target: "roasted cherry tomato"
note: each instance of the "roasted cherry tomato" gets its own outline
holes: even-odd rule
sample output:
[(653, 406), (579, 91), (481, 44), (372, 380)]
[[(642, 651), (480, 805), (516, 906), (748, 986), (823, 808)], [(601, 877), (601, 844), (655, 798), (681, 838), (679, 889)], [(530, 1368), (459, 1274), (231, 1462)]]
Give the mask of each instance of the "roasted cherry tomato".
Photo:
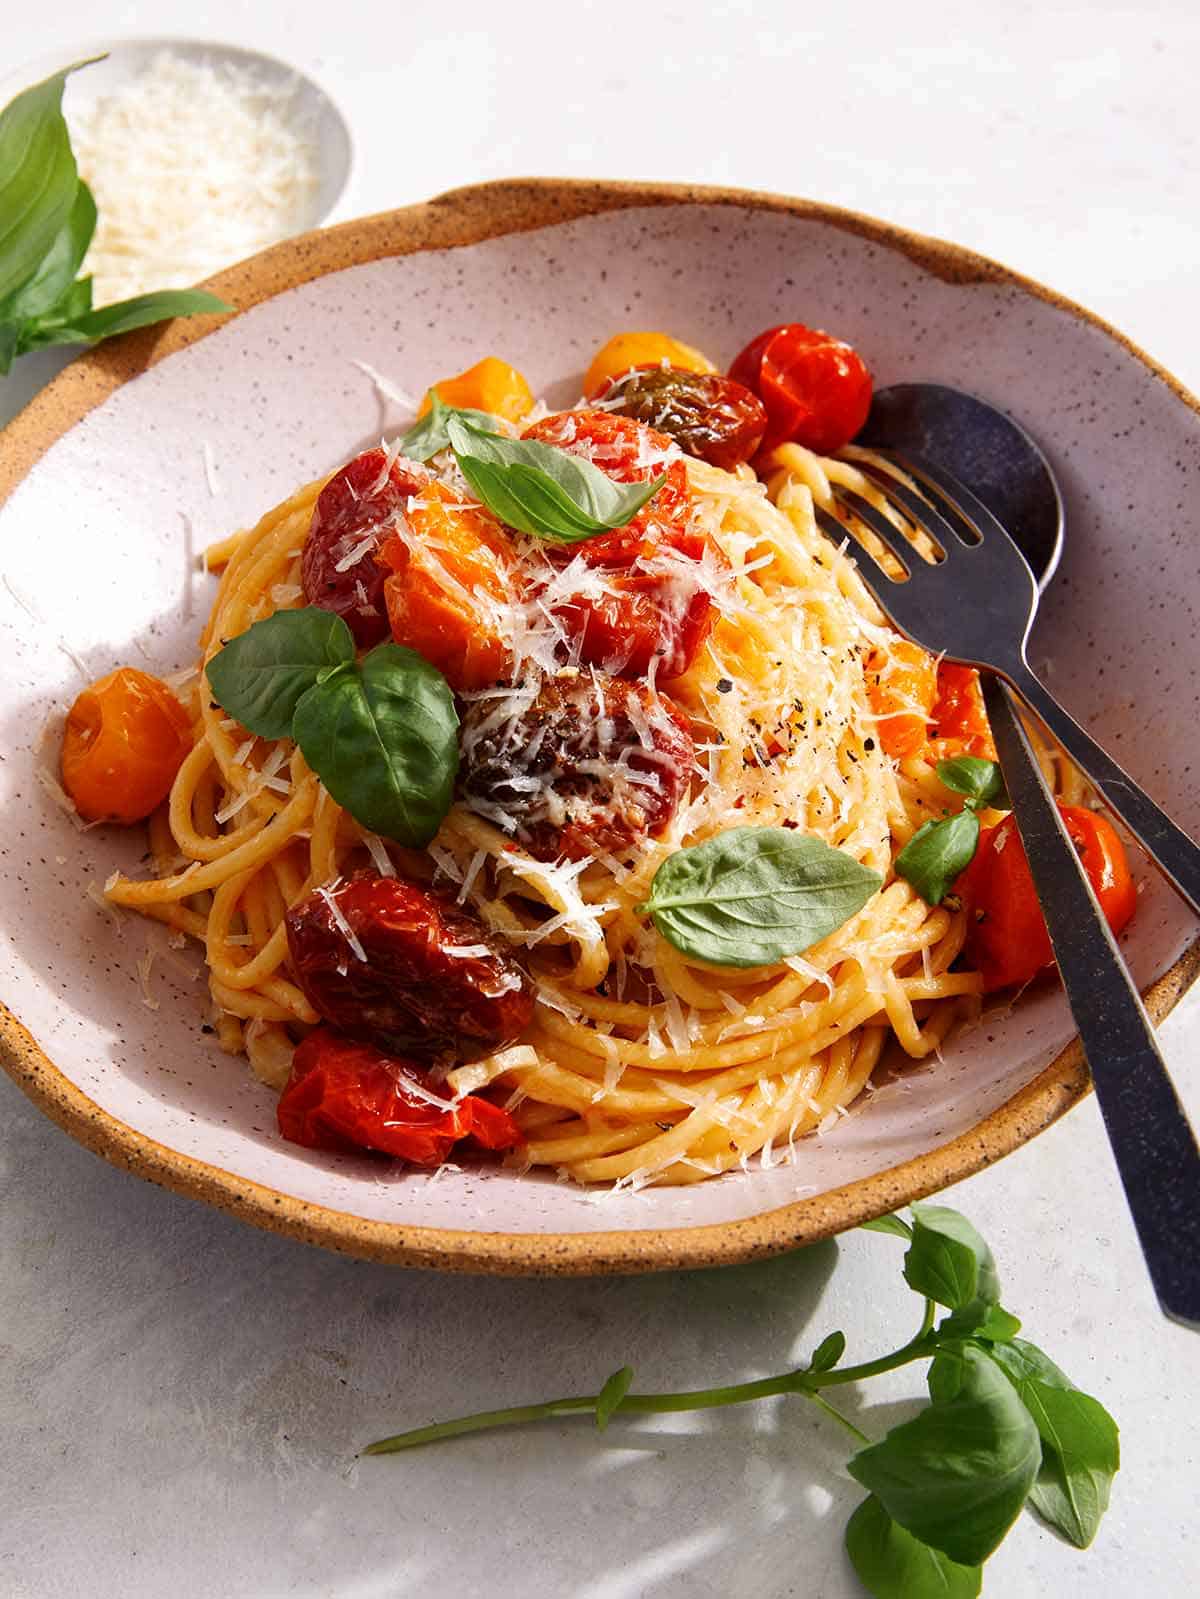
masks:
[(531, 426), (524, 434), (581, 456), (616, 481), (633, 484), (661, 474), (666, 480), (654, 497), (626, 526), (575, 544), (545, 547), (548, 559), (562, 566), (579, 558), (601, 574), (599, 582), (585, 582), (578, 593), (565, 593), (556, 582), (550, 607), (580, 644), (582, 661), (617, 675), (640, 678), (656, 663), (657, 676), (665, 680), (687, 671), (715, 622), (715, 611), (699, 565), (706, 555), (710, 566), (720, 559), (696, 523), (684, 464), (670, 438), (632, 419), (603, 412), (582, 411), (554, 414)]
[(974, 668), (943, 660), (937, 665), (937, 695), (932, 707), (933, 736), (930, 742), (929, 755), (932, 761), (966, 754), (995, 761), (996, 752), (987, 718), (978, 671)]
[(610, 852), (663, 830), (687, 794), (695, 756), (692, 739), (683, 716), (667, 697), (642, 686), (594, 672), (564, 674), (544, 680), (534, 695), (500, 722), (493, 703), (482, 700), (469, 708), (462, 724), (460, 790), (466, 805), (504, 829), (538, 859), (583, 858), (596, 849)]
[(368, 648), (388, 637), (388, 620), (384, 598), (385, 575), (376, 558), (385, 538), (403, 515), (409, 498), (422, 492), (431, 479), (424, 466), (399, 458), (390, 463), (383, 448), (374, 448), (357, 456), (332, 477), (319, 494), (301, 559), (301, 580), (306, 602), (334, 612), (345, 620), (360, 648)]
[(88, 821), (111, 821), (129, 824), (147, 818), (167, 796), (180, 766), (192, 747), (191, 724), (187, 712), (165, 682), (135, 668), (121, 668), (94, 682), (77, 697), (67, 717), (61, 755), (62, 783), (80, 815)]
[(325, 1025), (312, 1031), (294, 1053), (290, 1077), (277, 1105), (278, 1126), (284, 1138), (307, 1147), (350, 1152), (373, 1150), (423, 1166), (440, 1166), (458, 1140), (470, 1136), (488, 1150), (508, 1149), (520, 1142), (520, 1131), (506, 1111), (472, 1094), (452, 1103), (443, 1086), (436, 1085), (414, 1063), (348, 1037)]
[(286, 923), (291, 964), (301, 988), (319, 1015), (346, 1033), (427, 1062), (482, 1056), (515, 1041), (533, 1016), (533, 986), (523, 970), (473, 914), (447, 897), (398, 878), (363, 871), (341, 884), (317, 890), (287, 912)]
[(729, 472), (756, 453), (767, 427), (767, 413), (762, 401), (745, 386), (718, 374), (700, 373), (656, 365), (638, 367), (611, 380), (599, 397), (611, 413), (632, 417), (671, 437), (688, 454)]
[(705, 373), (715, 372), (717, 367), (701, 352), (663, 332), (620, 332), (608, 340), (594, 356), (584, 379), (584, 395), (590, 399), (596, 398), (611, 379), (636, 367), (667, 365), (677, 369)]
[[(1024, 984), (1053, 963), (1053, 953), (1015, 820), (1010, 815), (994, 828), (984, 829), (973, 862), (955, 886), (968, 911), (969, 928), (965, 949), (966, 958), (984, 978), (985, 991)], [(1060, 804), (1061, 814), (1112, 931), (1118, 935), (1131, 918), (1138, 897), (1119, 836), (1104, 817), (1088, 809)]]
[[(440, 381), (432, 387), (445, 404), (456, 407), (481, 410), (513, 422), (520, 422), (533, 407), (534, 397), (524, 376), (515, 368), (495, 357), (486, 357), (456, 377)], [(419, 414), (424, 415), (432, 405), (428, 392), (423, 399)]]
[(408, 505), (404, 529), (390, 535), (378, 558), (394, 574), (385, 580), (384, 598), (394, 640), (415, 650), (444, 674), (457, 693), (481, 688), (502, 678), (510, 663), (510, 649), (499, 619), (501, 610), (518, 596), (519, 582), (507, 534), (486, 510), (466, 504), (441, 483), (431, 482)]
[(917, 645), (903, 639), (895, 639), (886, 650), (873, 649), (865, 663), (867, 696), (876, 720), (876, 732), (884, 752), (895, 759), (904, 759), (920, 754), (927, 744), (932, 709), (937, 693), (937, 668), (935, 658)]
[(872, 391), (871, 377), (862, 359), (850, 345), (824, 332), (798, 324), (785, 324), (763, 331), (737, 356), (728, 375), (755, 392), (765, 405), (770, 421), (761, 447), (767, 451), (784, 442), (794, 441), (820, 454), (832, 454), (849, 442), (863, 426), (869, 410)]

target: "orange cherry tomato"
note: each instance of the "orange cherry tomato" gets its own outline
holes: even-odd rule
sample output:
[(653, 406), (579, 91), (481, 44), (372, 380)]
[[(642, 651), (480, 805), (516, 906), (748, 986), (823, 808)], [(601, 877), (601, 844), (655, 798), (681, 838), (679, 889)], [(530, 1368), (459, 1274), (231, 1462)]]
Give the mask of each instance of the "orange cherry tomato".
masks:
[(877, 719), (875, 727), (883, 752), (896, 759), (904, 759), (920, 754), (926, 746), (932, 712), (938, 689), (938, 676), (935, 658), (915, 644), (898, 638), (886, 650), (872, 650), (865, 664), (868, 701)]
[(865, 422), (871, 402), (872, 380), (864, 361), (850, 345), (824, 332), (795, 323), (776, 326), (759, 334), (736, 358), (728, 374), (757, 394), (767, 408), (769, 423), (761, 448), (767, 451), (792, 440), (818, 453), (832, 455), (856, 435)]
[(457, 376), (439, 381), (423, 398), (419, 414), (424, 415), (430, 408), (433, 389), (445, 404), (460, 408), (481, 410), (513, 422), (520, 422), (534, 406), (534, 397), (527, 381), (518, 370), (498, 358), (488, 356)]
[[(985, 991), (1024, 984), (1053, 963), (1053, 953), (1015, 820), (1010, 815), (995, 827), (983, 830), (974, 860), (955, 885), (968, 910), (969, 928), (965, 949), (967, 959), (983, 977)], [(1091, 810), (1060, 804), (1059, 809), (1113, 934), (1120, 934), (1135, 910), (1137, 895), (1120, 838), (1106, 818)]]
[(80, 815), (89, 821), (137, 822), (149, 816), (168, 794), (180, 766), (193, 746), (190, 716), (164, 681), (134, 668), (120, 668), (92, 684), (77, 697), (68, 714), (61, 753), (62, 783)]
[(932, 708), (933, 736), (930, 742), (929, 758), (933, 761), (965, 754), (992, 760), (996, 760), (996, 752), (987, 718), (978, 671), (973, 668), (942, 660), (937, 667), (937, 697)]
[(379, 560), (393, 571), (384, 583), (384, 597), (394, 640), (416, 651), (441, 671), (458, 693), (481, 688), (504, 677), (511, 651), (496, 620), (495, 608), (513, 600), (517, 593), (517, 578), (507, 555), (511, 547), (502, 527), (485, 511), (466, 505), (446, 486), (433, 481), (408, 503), (406, 519), (411, 536), (391, 535), (380, 552)]
[(628, 331), (615, 334), (595, 354), (584, 378), (584, 394), (589, 399), (596, 399), (611, 381), (637, 367), (666, 366), (691, 372), (714, 373), (717, 368), (702, 352), (664, 333), (652, 331), (642, 332)]

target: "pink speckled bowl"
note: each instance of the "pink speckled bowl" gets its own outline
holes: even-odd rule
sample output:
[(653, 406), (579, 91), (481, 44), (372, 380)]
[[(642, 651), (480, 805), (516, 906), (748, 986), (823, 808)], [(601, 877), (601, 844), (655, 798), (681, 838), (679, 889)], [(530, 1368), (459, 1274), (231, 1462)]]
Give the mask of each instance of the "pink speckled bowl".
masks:
[[(1200, 825), (1200, 801), (1177, 730), (1200, 723), (1196, 477), (1200, 464), (1197, 402), (1113, 330), (1041, 288), (962, 250), (820, 205), (742, 192), (548, 181), (488, 185), (286, 243), (222, 275), (211, 285), (242, 309), (233, 319), (195, 319), (130, 337), (75, 362), (3, 433), (0, 468), (0, 654), (4, 664), (0, 870), (0, 1059), (31, 1096), (72, 1134), (116, 1163), (269, 1227), (372, 1258), (466, 1270), (560, 1273), (644, 1270), (736, 1261), (814, 1240), (961, 1178), (1031, 1137), (1084, 1093), (1087, 1081), (1062, 996), (1044, 989), (962, 1039), (892, 1092), (875, 1096), (826, 1137), (806, 1141), (796, 1166), (734, 1175), (694, 1188), (600, 1198), (548, 1180), (497, 1173), (428, 1175), (287, 1146), (275, 1133), (272, 1095), (202, 1034), (202, 996), (156, 929), (128, 919), (116, 930), (85, 896), (85, 885), (136, 863), (143, 841), (110, 828), (78, 834), (32, 779), (37, 729), (81, 684), (70, 650), (92, 677), (127, 659), (165, 672), (190, 660), (211, 585), (188, 571), (188, 555), (338, 463), (397, 420), (357, 361), (413, 392), (491, 352), (511, 358), (552, 401), (572, 396), (593, 348), (617, 327), (664, 327), (726, 361), (761, 327), (793, 318), (834, 329), (864, 351), (880, 384), (915, 378), (961, 385), (1013, 411), (1046, 447), (1063, 485), (1070, 529), (1066, 557), (1043, 610), (1034, 651), (1055, 689), (1183, 824)], [(1155, 1015), (1163, 1015), (1200, 966), (1195, 922), (1151, 874), (1126, 948)], [(148, 939), (157, 952), (157, 1011), (144, 1005), (135, 967)]]

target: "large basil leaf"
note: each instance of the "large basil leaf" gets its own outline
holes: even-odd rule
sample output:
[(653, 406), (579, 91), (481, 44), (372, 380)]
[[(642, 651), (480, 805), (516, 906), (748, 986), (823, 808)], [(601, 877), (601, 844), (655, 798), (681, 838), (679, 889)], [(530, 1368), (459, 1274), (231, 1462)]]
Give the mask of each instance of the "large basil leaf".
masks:
[(883, 882), (879, 874), (817, 838), (782, 828), (748, 826), (727, 830), (702, 843), (675, 852), (657, 869), (649, 898), (640, 909), (651, 914), (660, 934), (685, 954), (720, 965), (746, 968), (770, 964), (804, 951), (842, 925), (876, 893)]
[(435, 389), (431, 393), (431, 409), (422, 416), (402, 438), (400, 446), (402, 454), (408, 459), (423, 463), (450, 446), (447, 423), (451, 417), (456, 417), (482, 431), (489, 432), (499, 431), (498, 419), (489, 413), (469, 408), (448, 407), (440, 398)]
[(963, 1565), (919, 1540), (893, 1519), (874, 1494), (860, 1504), (848, 1521), (845, 1536), (847, 1553), (862, 1584), (875, 1599), (975, 1599), (981, 1590), (982, 1574), (979, 1564)]
[(1112, 1480), (1120, 1464), (1118, 1425), (1098, 1401), (1075, 1387), (1066, 1375), (1033, 1344), (1018, 1339), (991, 1349), (991, 1356), (1009, 1377), (1034, 1420), (1042, 1441), (1042, 1465), (1030, 1494), (1030, 1505), (1039, 1515), (1077, 1547), (1084, 1548), (1091, 1544), (1109, 1501)]
[(19, 339), (20, 330), (15, 324), (0, 322), (0, 376), (6, 375), (18, 353)]
[(254, 625), (225, 645), (208, 663), (206, 672), (210, 689), (217, 702), (248, 731), (270, 739), (292, 736), (294, 714), (301, 699), (324, 677), (355, 660), (355, 646), (349, 628), (339, 616), (316, 606), (280, 611)]
[(961, 872), (969, 865), (975, 854), (980, 834), (980, 823), (973, 809), (968, 805), (958, 814), (924, 823), (896, 858), (894, 865), (897, 875), (907, 880), (930, 905), (939, 905)]
[(967, 1343), (940, 1351), (930, 1371), (931, 1405), (914, 1419), (891, 1430), (882, 1441), (859, 1452), (848, 1465), (852, 1476), (878, 1497), (889, 1514), (918, 1539), (968, 1566), (982, 1562), (997, 1546), (1022, 1507), (1037, 1474), (1042, 1454), (1037, 1427), (1010, 1381), (982, 1348)]
[(949, 1207), (919, 1203), (912, 1206), (913, 1224), (912, 1240), (904, 1259), (904, 1278), (915, 1291), (956, 1312), (976, 1302), (986, 1306), (998, 1303), (1000, 1288), (993, 1256), (987, 1244), (967, 1219)]
[(477, 495), (499, 519), (517, 530), (554, 542), (572, 543), (627, 524), (663, 485), (665, 476), (632, 485), (617, 484), (588, 461), (538, 440), (517, 440), (485, 431), (462, 419), (462, 414), (450, 410), (444, 427), (460, 468)]
[(74, 280), (91, 241), (96, 223), (95, 201), (87, 184), (80, 180), (77, 185), (73, 204), (66, 220), (33, 276), (15, 293), (5, 309), (5, 315), (16, 321), (35, 322), (40, 318), (59, 317), (65, 321), (78, 310), (90, 310), (90, 279), (86, 304), (81, 304), (77, 293), (73, 298)]
[(79, 180), (61, 104), (66, 76), (89, 62), (78, 62), (21, 93), (0, 112), (0, 319), (8, 320), (7, 301), (33, 277), (71, 215)]
[(896, 1214), (889, 1214), (872, 1219), (860, 1224), (861, 1230), (870, 1230), (898, 1237), (907, 1241), (912, 1237), (912, 1228)]
[(384, 643), (370, 652), (356, 669), (337, 671), (308, 691), (296, 707), (292, 727), (303, 754), (333, 798), (369, 830), (409, 846), (423, 846), (431, 841), (450, 806), (458, 760), (458, 720), (452, 692), (444, 677), (414, 650)]

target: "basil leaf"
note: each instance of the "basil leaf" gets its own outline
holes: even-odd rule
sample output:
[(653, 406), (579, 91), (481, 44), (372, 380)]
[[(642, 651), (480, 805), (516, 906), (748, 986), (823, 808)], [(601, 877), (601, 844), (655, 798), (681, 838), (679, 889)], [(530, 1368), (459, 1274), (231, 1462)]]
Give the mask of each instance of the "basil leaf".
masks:
[(595, 1422), (598, 1429), (604, 1430), (628, 1391), (633, 1377), (633, 1368), (625, 1365), (610, 1375), (604, 1384), (597, 1398), (595, 1408)]
[(6, 375), (11, 368), (12, 362), (20, 352), (20, 330), (16, 325), (0, 322), (0, 376)]
[(478, 496), (499, 519), (517, 530), (555, 542), (571, 543), (627, 524), (666, 481), (664, 475), (635, 485), (619, 485), (590, 463), (564, 450), (535, 440), (515, 440), (483, 430), (462, 419), (462, 413), (449, 410), (445, 422), (447, 436), (462, 472)]
[(904, 1260), (904, 1278), (915, 1291), (952, 1310), (958, 1310), (977, 1301), (990, 1305), (998, 1302), (1000, 1291), (994, 1260), (989, 1247), (969, 1221), (959, 1213), (947, 1207), (915, 1203), (911, 1209), (914, 1218), (912, 1241)]
[(450, 807), (458, 761), (458, 719), (451, 690), (443, 675), (413, 650), (384, 643), (365, 656), (358, 668), (335, 672), (308, 690), (294, 710), (293, 733), (308, 763), (335, 800), (369, 830), (415, 848), (429, 844)]
[(195, 289), (179, 289), (152, 292), (111, 304), (72, 318), (70, 327), (64, 327), (54, 343), (93, 342), (180, 316), (231, 311), (233, 307), (207, 291)]
[(0, 307), (7, 318), (7, 301), (35, 276), (69, 219), (76, 201), (78, 177), (61, 103), (66, 76), (91, 62), (73, 64), (20, 94), (0, 112)]
[(832, 1369), (842, 1357), (846, 1346), (846, 1335), (839, 1330), (830, 1334), (818, 1345), (811, 1358), (808, 1370), (814, 1372), (822, 1372)]
[(912, 1229), (898, 1216), (893, 1214), (881, 1216), (860, 1224), (860, 1230), (874, 1231), (899, 1237), (907, 1241), (912, 1238)]
[(403, 455), (410, 460), (424, 462), (450, 446), (446, 423), (452, 416), (466, 420), (482, 431), (498, 432), (497, 419), (489, 413), (473, 409), (449, 407), (442, 402), (435, 389), (431, 393), (431, 407), (402, 438), (400, 447)]
[(971, 863), (978, 845), (981, 824), (969, 805), (959, 814), (927, 822), (922, 826), (896, 858), (894, 865), (897, 875), (907, 880), (930, 905), (939, 905), (961, 872)]
[(980, 1563), (993, 1552), (1019, 1512), (1036, 1477), (1041, 1455), (1037, 1427), (1012, 1385), (982, 1348), (967, 1343), (938, 1353), (930, 1373), (931, 1405), (911, 1421), (893, 1428), (881, 1442), (857, 1453), (848, 1464), (851, 1475), (877, 1496), (891, 1516), (917, 1538), (965, 1566)]
[(1109, 1502), (1111, 1482), (1120, 1464), (1118, 1427), (1101, 1403), (1080, 1390), (1034, 1345), (1019, 1339), (991, 1350), (991, 1357), (1009, 1377), (1036, 1424), (1043, 1446), (1042, 1465), (1029, 1497), (1030, 1507), (1078, 1548), (1090, 1545)]
[(212, 695), (223, 708), (247, 730), (265, 738), (276, 739), (293, 735), (293, 717), (300, 701), (323, 677), (355, 660), (354, 640), (346, 623), (334, 613), (312, 606), (296, 610), (282, 610), (255, 624), (228, 644), (207, 663), (206, 674)]
[(862, 1584), (875, 1599), (976, 1599), (981, 1590), (982, 1574), (979, 1564), (964, 1565), (922, 1542), (895, 1521), (873, 1494), (860, 1504), (847, 1523), (845, 1541), (847, 1553)]
[(880, 889), (881, 875), (816, 838), (783, 828), (746, 826), (723, 831), (702, 843), (676, 851), (656, 870), (649, 899), (638, 909), (651, 915), (660, 934), (685, 954), (720, 965), (742, 967), (769, 965), (807, 949), (845, 923)]
[(977, 1298), (944, 1319), (937, 1327), (938, 1338), (959, 1338), (968, 1336), (989, 1343), (1010, 1342), (1020, 1331), (1021, 1321), (997, 1304)]
[(967, 755), (940, 760), (936, 767), (936, 774), (944, 786), (965, 796), (976, 805), (1007, 809), (1011, 809), (1001, 769), (995, 761)]
[(96, 206), (87, 183), (79, 180), (70, 214), (34, 274), (12, 297), (5, 308), (5, 315), (18, 321), (35, 322), (43, 318), (68, 319), (77, 309), (90, 310), (90, 278), (86, 304), (79, 306), (78, 297), (72, 297), (73, 282), (89, 246), (96, 225)]

